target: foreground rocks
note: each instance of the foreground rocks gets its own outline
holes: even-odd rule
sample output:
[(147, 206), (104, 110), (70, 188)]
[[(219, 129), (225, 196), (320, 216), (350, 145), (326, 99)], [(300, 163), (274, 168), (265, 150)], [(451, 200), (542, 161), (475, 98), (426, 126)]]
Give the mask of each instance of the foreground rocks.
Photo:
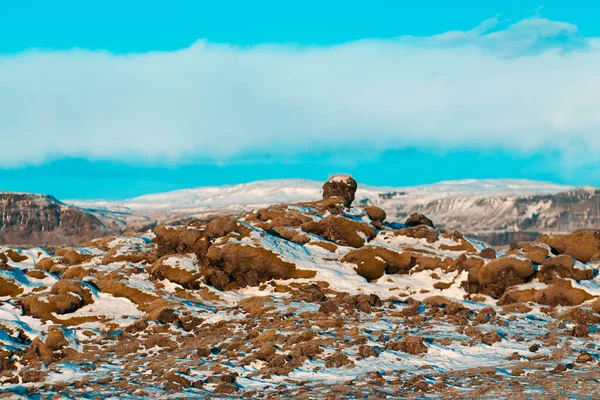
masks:
[(387, 220), (386, 213), (376, 207), (350, 207), (357, 185), (350, 177), (333, 178), (324, 185), (323, 198), (311, 202), (275, 205), (232, 217), (221, 217), (208, 221), (190, 220), (183, 226), (159, 226), (147, 234), (100, 238), (77, 248), (57, 248), (52, 254), (42, 249), (0, 248), (0, 335), (0, 393), (47, 397), (62, 393), (80, 397), (244, 396), (248, 397), (323, 396), (332, 392), (344, 397), (413, 396), (463, 397), (502, 390), (517, 397), (538, 386), (551, 393), (576, 382), (583, 391), (595, 372), (586, 366), (596, 363), (600, 309), (596, 233), (592, 231), (516, 243), (507, 248), (493, 248), (458, 233), (439, 228), (425, 216), (414, 215), (404, 224)]

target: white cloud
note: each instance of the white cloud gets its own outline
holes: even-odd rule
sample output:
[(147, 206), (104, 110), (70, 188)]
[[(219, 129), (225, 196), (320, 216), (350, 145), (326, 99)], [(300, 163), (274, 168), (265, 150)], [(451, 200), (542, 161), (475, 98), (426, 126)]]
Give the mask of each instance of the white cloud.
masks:
[(130, 161), (185, 163), (200, 159), (221, 162), (254, 153), (281, 158), (315, 150), (339, 151), (352, 146), (368, 153), (414, 146), (439, 149), (476, 148), (539, 152), (559, 150), (567, 162), (598, 159), (600, 144), (600, 39), (582, 37), (574, 25), (534, 17), (503, 28), (493, 19), (470, 31), (446, 33), (429, 37), (401, 37), (391, 40), (366, 40), (326, 47), (302, 47), (287, 45), (233, 46), (200, 42), (180, 51), (119, 55), (98, 50), (36, 51), (0, 56), (0, 149), (0, 166), (35, 164), (54, 158), (69, 156)]

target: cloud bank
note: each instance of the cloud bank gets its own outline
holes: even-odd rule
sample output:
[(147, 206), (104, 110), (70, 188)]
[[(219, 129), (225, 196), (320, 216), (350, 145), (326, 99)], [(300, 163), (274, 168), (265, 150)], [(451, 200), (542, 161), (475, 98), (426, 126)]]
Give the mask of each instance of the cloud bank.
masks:
[(600, 144), (600, 38), (584, 38), (573, 25), (535, 17), (504, 27), (494, 18), (469, 31), (450, 32), (428, 37), (402, 37), (386, 40), (365, 40), (332, 46), (262, 45), (247, 47), (208, 43), (202, 40), (188, 48), (176, 51), (120, 55), (90, 50), (50, 51), (33, 50), (13, 55), (0, 55), (0, 149), (0, 167), (9, 167), (36, 164), (63, 157), (169, 164), (185, 164), (200, 160), (224, 164), (254, 154), (282, 159), (312, 152), (358, 150), (372, 156), (380, 151), (407, 148), (504, 150), (535, 153), (558, 151), (564, 164), (598, 161)]

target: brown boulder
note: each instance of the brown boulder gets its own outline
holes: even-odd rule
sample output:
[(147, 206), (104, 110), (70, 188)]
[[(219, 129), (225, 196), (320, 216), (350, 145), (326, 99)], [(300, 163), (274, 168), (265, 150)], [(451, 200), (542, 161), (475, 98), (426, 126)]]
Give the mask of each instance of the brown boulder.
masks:
[(55, 264), (56, 263), (53, 258), (49, 257), (47, 257), (38, 261), (35, 266), (36, 269), (41, 270), (47, 271), (51, 269)]
[(65, 249), (60, 249), (55, 252), (55, 255), (62, 256), (63, 262), (67, 265), (76, 265), (85, 263), (90, 261), (94, 256), (90, 254), (84, 254), (76, 250), (71, 248)]
[(211, 284), (219, 289), (228, 288), (233, 281), (238, 287), (257, 286), (261, 283), (273, 279), (287, 279), (297, 277), (299, 272), (294, 264), (282, 260), (276, 253), (264, 248), (229, 242), (223, 245), (212, 245), (207, 254), (208, 265), (203, 268), (203, 273)]
[(401, 341), (391, 342), (385, 347), (388, 349), (394, 351), (400, 351), (408, 354), (415, 355), (426, 353), (428, 352), (428, 348), (424, 343), (422, 336), (408, 336)]
[(63, 327), (59, 325), (51, 325), (48, 330), (45, 342), (48, 347), (54, 351), (58, 350), (68, 345), (69, 343), (65, 336)]
[(546, 260), (546, 255), (538, 251), (535, 251), (531, 252), (527, 252), (522, 256), (528, 259), (533, 263), (539, 265), (543, 264)]
[(571, 281), (565, 280), (555, 280), (547, 287), (543, 289), (533, 289), (515, 290), (507, 291), (498, 302), (498, 305), (502, 305), (518, 303), (534, 302), (540, 304), (551, 306), (572, 306), (579, 305), (593, 297), (584, 290), (572, 287)]
[(584, 263), (590, 262), (591, 258), (600, 252), (600, 232), (591, 230), (587, 230), (570, 234), (543, 236), (538, 239), (538, 241), (546, 244), (559, 253), (571, 256), (577, 260)]
[[(193, 227), (184, 227), (174, 228), (166, 227), (161, 225), (155, 228), (154, 232), (155, 236), (154, 241), (158, 246), (158, 252), (159, 256), (175, 254), (181, 254), (194, 253), (200, 260), (205, 256), (209, 246), (208, 242), (201, 231)], [(220, 218), (212, 221), (213, 232), (217, 231), (220, 226)]]
[(374, 206), (363, 206), (363, 209), (369, 218), (373, 221), (383, 222), (386, 218), (386, 212), (382, 209), (380, 207)]
[(489, 247), (482, 250), (481, 249), (480, 255), (482, 258), (489, 259), (494, 259), (497, 257), (496, 252), (493, 248), (489, 248)]
[(490, 261), (482, 267), (469, 269), (468, 281), (463, 282), (463, 286), (468, 293), (479, 293), (488, 295), (494, 298), (500, 298), (509, 287), (523, 283), (536, 272), (531, 261), (510, 256), (505, 256)]
[(410, 227), (413, 227), (421, 225), (425, 225), (434, 228), (435, 226), (431, 220), (422, 214), (416, 213), (412, 213), (408, 218), (404, 224)]
[(261, 222), (260, 226), (266, 230), (278, 227), (298, 227), (302, 224), (313, 220), (309, 216), (302, 214), (299, 210), (290, 208), (286, 205), (279, 205), (275, 206), (271, 206), (266, 208), (260, 209), (254, 213), (250, 213), (246, 218), (246, 221), (251, 221), (255, 219)]
[(542, 282), (548, 283), (557, 278), (569, 278), (578, 281), (591, 279), (593, 276), (593, 272), (592, 268), (583, 270), (575, 267), (575, 261), (571, 256), (563, 255), (558, 256), (547, 259), (540, 268), (537, 274), (538, 279)]
[(270, 233), (295, 243), (303, 245), (309, 243), (311, 239), (309, 236), (290, 227), (279, 226), (270, 229), (269, 232)]
[(11, 278), (7, 278), (0, 276), (0, 297), (8, 296), (12, 297), (16, 297), (24, 292), (23, 288), (18, 285), (15, 280)]
[(95, 282), (99, 289), (103, 292), (108, 293), (116, 297), (123, 297), (128, 299), (138, 306), (143, 306), (149, 304), (158, 299), (158, 297), (154, 295), (141, 290), (135, 287), (128, 285), (128, 278), (126, 274), (120, 271), (115, 271), (103, 276)]
[(406, 252), (399, 253), (389, 249), (381, 247), (365, 247), (351, 251), (342, 258), (342, 262), (345, 262), (357, 264), (358, 268), (357, 272), (368, 280), (375, 280), (383, 276), (384, 272), (391, 274), (404, 274), (408, 273), (410, 269), (416, 265), (419, 255)]
[(213, 239), (226, 236), (228, 234), (233, 232), (237, 232), (241, 230), (241, 225), (235, 217), (218, 217), (209, 222), (206, 227), (204, 233), (207, 238)]
[(70, 293), (75, 294), (81, 297), (85, 305), (91, 304), (94, 302), (91, 290), (87, 287), (80, 281), (75, 280), (71, 279), (63, 279), (58, 281), (52, 286), (51, 293), (54, 295), (68, 294)]
[(354, 200), (357, 187), (357, 183), (350, 175), (337, 175), (330, 178), (323, 186), (323, 199), (340, 199), (343, 203), (345, 207), (349, 207)]
[(376, 237), (377, 233), (374, 227), (369, 225), (346, 218), (342, 216), (335, 215), (331, 215), (320, 220), (302, 224), (301, 229), (305, 232), (317, 235), (340, 245), (353, 247), (357, 248), (362, 247), (365, 243), (365, 237), (368, 242)]
[(196, 289), (200, 287), (201, 272), (196, 260), (195, 255), (187, 255), (183, 256), (165, 256), (156, 261), (150, 268), (149, 272), (153, 278), (159, 280), (166, 279), (169, 281), (180, 285), (187, 289)]
[(21, 303), (24, 315), (28, 315), (45, 320), (52, 319), (52, 313), (61, 314), (65, 314), (73, 312), (84, 306), (84, 300), (78, 295), (73, 293), (64, 293), (66, 294), (50, 295), (31, 295), (23, 299)]
[(425, 225), (419, 225), (419, 226), (408, 228), (403, 228), (393, 231), (394, 236), (405, 236), (418, 239), (425, 239), (429, 243), (435, 243), (438, 239), (438, 234), (435, 230)]

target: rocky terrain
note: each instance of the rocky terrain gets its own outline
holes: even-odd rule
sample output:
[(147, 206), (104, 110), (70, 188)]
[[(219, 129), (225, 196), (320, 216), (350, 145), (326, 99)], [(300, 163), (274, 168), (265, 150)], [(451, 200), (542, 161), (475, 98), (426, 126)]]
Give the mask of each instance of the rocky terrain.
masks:
[(598, 325), (600, 321), (600, 232), (590, 230), (569, 234), (544, 236), (497, 249), (453, 230), (437, 227), (434, 220), (416, 212), (401, 223), (388, 221), (385, 209), (372, 205), (356, 206), (357, 184), (351, 177), (337, 175), (324, 184), (319, 200), (269, 206), (207, 221), (191, 219), (181, 226), (157, 225), (152, 232), (105, 236), (76, 247), (63, 246), (52, 249), (0, 246), (0, 396), (31, 398), (69, 397), (174, 398), (387, 398), (525, 398), (594, 397), (598, 387)]

